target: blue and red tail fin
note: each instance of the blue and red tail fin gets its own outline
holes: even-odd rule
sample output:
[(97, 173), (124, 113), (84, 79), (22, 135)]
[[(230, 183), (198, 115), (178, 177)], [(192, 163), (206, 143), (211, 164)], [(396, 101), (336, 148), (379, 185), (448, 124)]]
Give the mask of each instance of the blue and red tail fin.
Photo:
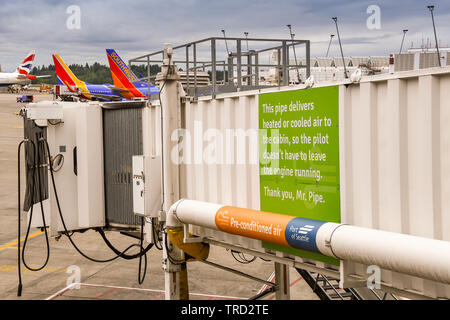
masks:
[(114, 84), (115, 87), (129, 90), (129, 92), (122, 94), (125, 98), (130, 99), (138, 97), (146, 97), (136, 87), (133, 83), (139, 80), (131, 70), (120, 57), (113, 49), (106, 49), (109, 64)]
[(33, 49), (25, 58), (19, 66), (17, 67), (16, 72), (17, 73), (22, 74), (27, 76), (30, 74), (32, 66), (35, 56), (35, 52)]
[(130, 82), (137, 82), (138, 80), (137, 76), (133, 73), (133, 72), (126, 64), (116, 52), (114, 49), (106, 49), (107, 54), (109, 59), (111, 58), (113, 61), (123, 73), (127, 78)]

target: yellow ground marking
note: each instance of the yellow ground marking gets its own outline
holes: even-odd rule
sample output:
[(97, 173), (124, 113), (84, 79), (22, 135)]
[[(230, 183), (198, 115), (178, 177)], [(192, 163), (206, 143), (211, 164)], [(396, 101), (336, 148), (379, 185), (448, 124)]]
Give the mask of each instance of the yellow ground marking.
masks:
[[(37, 271), (33, 271), (28, 269), (25, 267), (24, 266), (21, 270), (24, 272), (34, 273), (35, 272), (44, 272), (63, 273), (67, 273), (67, 268), (60, 269), (54, 268), (48, 268)], [(0, 272), (13, 272), (17, 271), (18, 268), (17, 265), (0, 265)]]
[[(11, 249), (9, 248), (13, 247), (18, 244), (18, 241), (16, 240), (4, 245), (0, 246), (0, 251), (7, 249)], [(38, 231), (28, 236), (28, 239), (30, 239), (38, 236), (44, 233), (44, 231)], [(24, 236), (21, 240), (20, 238), (21, 244), (25, 239), (25, 237)]]

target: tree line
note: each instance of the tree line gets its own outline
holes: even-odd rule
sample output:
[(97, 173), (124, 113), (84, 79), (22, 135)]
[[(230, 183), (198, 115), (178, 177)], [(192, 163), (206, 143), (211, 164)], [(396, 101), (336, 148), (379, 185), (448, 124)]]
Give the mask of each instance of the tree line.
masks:
[[(97, 62), (90, 65), (87, 62), (85, 65), (77, 64), (71, 64), (69, 67), (78, 79), (93, 84), (106, 84), (104, 83), (112, 84), (113, 82), (111, 75), (110, 68)], [(52, 77), (41, 78), (37, 78), (31, 82), (37, 84), (43, 83), (48, 84), (58, 84), (55, 68), (53, 64), (46, 66), (42, 65), (42, 66), (33, 67), (31, 74), (34, 75), (49, 75)], [(131, 68), (135, 75), (139, 78), (147, 76), (147, 65), (132, 65)], [(152, 76), (161, 71), (160, 65), (150, 65), (150, 71)]]

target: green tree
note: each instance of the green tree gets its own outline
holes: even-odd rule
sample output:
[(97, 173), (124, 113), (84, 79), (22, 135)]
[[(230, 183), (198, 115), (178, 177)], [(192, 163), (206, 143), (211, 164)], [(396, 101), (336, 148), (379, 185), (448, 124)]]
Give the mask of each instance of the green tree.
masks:
[[(106, 84), (104, 83), (112, 84), (113, 82), (110, 70), (108, 66), (96, 62), (91, 65), (87, 63), (84, 65), (75, 64), (69, 65), (69, 67), (78, 79), (93, 84)], [(32, 81), (32, 83), (37, 84), (43, 83), (53, 85), (58, 84), (54, 65), (33, 67), (31, 74), (36, 75), (50, 75), (50, 77), (42, 78), (38, 78)], [(147, 76), (147, 65), (132, 65), (131, 69), (136, 75), (139, 78)], [(162, 69), (157, 65), (150, 65), (150, 71), (153, 76), (157, 74)]]

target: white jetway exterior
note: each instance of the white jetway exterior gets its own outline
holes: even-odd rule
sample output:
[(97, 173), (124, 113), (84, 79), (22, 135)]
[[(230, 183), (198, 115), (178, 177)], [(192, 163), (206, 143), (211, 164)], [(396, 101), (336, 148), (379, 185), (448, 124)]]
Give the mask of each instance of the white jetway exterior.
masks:
[[(441, 240), (450, 241), (450, 175), (450, 68), (444, 67), (365, 77), (358, 83), (344, 81), (337, 83), (339, 90), (339, 139), (340, 197), (341, 223)], [(207, 163), (200, 154), (204, 149), (192, 143), (184, 145), (183, 153), (191, 158), (181, 165), (181, 197), (190, 199), (260, 210), (259, 168), (258, 163), (228, 161)], [(260, 93), (296, 90), (304, 89), (304, 85), (217, 95), (215, 99), (203, 96), (196, 101), (186, 101), (182, 107), (186, 131), (203, 135), (205, 147), (212, 139), (206, 132), (226, 136), (226, 130), (258, 131), (258, 106)], [(450, 298), (450, 286), (385, 270), (381, 270), (382, 289), (410, 297)], [(297, 263), (307, 267), (319, 268), (324, 274), (338, 272), (345, 286), (358, 286), (352, 279), (368, 279), (367, 266), (350, 262), (341, 262), (340, 268), (323, 263), (277, 252), (275, 260), (290, 265)], [(212, 239), (214, 243), (259, 252), (266, 251), (260, 241), (205, 228), (192, 226), (192, 230), (197, 234)], [(257, 145), (246, 140), (246, 148), (258, 154)], [(336, 83), (319, 83), (313, 87), (327, 87)], [(224, 150), (224, 160), (231, 150)], [(427, 253), (423, 252), (423, 259), (427, 260)], [(364, 280), (359, 285), (367, 285)]]
[[(268, 212), (275, 215), (274, 229), (281, 230), (280, 214), (288, 214), (294, 217), (318, 220), (329, 225), (349, 225), (335, 233), (336, 252), (327, 253), (327, 257), (351, 257), (357, 254), (360, 262), (374, 261), (397, 272), (381, 269), (381, 290), (411, 298), (450, 298), (450, 285), (403, 274), (427, 275), (427, 279), (450, 279), (449, 252), (444, 252), (440, 262), (439, 253), (447, 248), (450, 239), (450, 176), (450, 67), (387, 74), (337, 82), (322, 82), (311, 86), (321, 90), (312, 90), (300, 85), (221, 94), (195, 99), (184, 94), (175, 72), (162, 79), (166, 82), (159, 101), (114, 103), (52, 103), (28, 105), (28, 116), (48, 126), (49, 142), (52, 155), (66, 152), (66, 165), (54, 175), (61, 192), (70, 231), (106, 225), (112, 210), (107, 208), (105, 198), (130, 192), (130, 197), (124, 198), (131, 208), (126, 214), (150, 217), (172, 228), (171, 206), (180, 199), (185, 199)], [(277, 211), (282, 206), (263, 207), (260, 149), (261, 102), (269, 96), (302, 94), (332, 92), (332, 100), (320, 100), (323, 106), (333, 101), (333, 151), (327, 155), (336, 158), (332, 165), (335, 201), (323, 211), (336, 212), (332, 219), (304, 216), (296, 203), (282, 212)], [(224, 232), (201, 221), (202, 208), (189, 211), (191, 231), (202, 238), (193, 238), (184, 233), (184, 243), (201, 241), (266, 258), (274, 262), (278, 282), (288, 274), (286, 265), (341, 279), (341, 287), (349, 288), (366, 287), (373, 267), (351, 261), (325, 260), (306, 254), (295, 254), (280, 247), (270, 247), (257, 237), (245, 236), (246, 232)], [(187, 283), (187, 270), (167, 262), (163, 257), (163, 264), (166, 275), (166, 299), (180, 299), (180, 278)], [(116, 161), (121, 172), (111, 172), (128, 187), (108, 194), (106, 180), (106, 161)], [(394, 259), (387, 242), (401, 243), (397, 248), (408, 248), (406, 238), (415, 239), (410, 252)], [(50, 224), (53, 236), (61, 231), (53, 198), (50, 193)], [(418, 245), (427, 246), (423, 238), (442, 240), (430, 256), (425, 248), (418, 264)], [(105, 116), (123, 108), (131, 112), (107, 122)], [(120, 129), (120, 124), (127, 124), (115, 141), (106, 142), (105, 137)], [(145, 200), (156, 202), (159, 196), (162, 204), (160, 209), (148, 209)], [(153, 224), (153, 220), (146, 222), (146, 236), (150, 243)], [(364, 260), (364, 244), (370, 244), (371, 260)], [(133, 140), (139, 141), (137, 151), (124, 149)], [(383, 244), (376, 246), (377, 236), (386, 234)], [(182, 259), (183, 253), (180, 247), (176, 257)], [(366, 229), (377, 229), (391, 233), (375, 232)], [(356, 241), (363, 238), (358, 247), (352, 243)], [(138, 205), (132, 205), (135, 200), (144, 201)], [(319, 250), (319, 254), (327, 251), (326, 246)], [(290, 297), (286, 294), (277, 296), (281, 299)], [(409, 238), (398, 234), (417, 236)], [(47, 123), (47, 119), (60, 121)], [(432, 262), (435, 268), (427, 268)], [(160, 175), (162, 179), (154, 183)]]

